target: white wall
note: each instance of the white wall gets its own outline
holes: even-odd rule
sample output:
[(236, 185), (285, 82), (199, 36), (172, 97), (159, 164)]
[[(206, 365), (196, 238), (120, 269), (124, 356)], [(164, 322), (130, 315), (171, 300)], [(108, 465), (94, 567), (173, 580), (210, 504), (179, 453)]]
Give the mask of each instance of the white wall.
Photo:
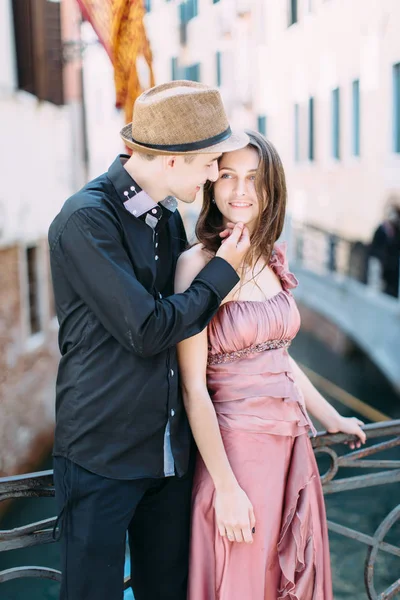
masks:
[(10, 245), (20, 241), (30, 241), (46, 236), (49, 224), (64, 200), (72, 192), (67, 176), (71, 137), (68, 125), (68, 112), (66, 107), (57, 107), (45, 102), (39, 102), (33, 95), (16, 90), (15, 57), (14, 40), (12, 35), (11, 4), (10, 0), (3, 0), (0, 4), (0, 130), (1, 134), (0, 155), (0, 175), (2, 183), (0, 191), (0, 246)]
[[(392, 65), (400, 60), (400, 3), (396, 0), (299, 0), (299, 22), (288, 29), (287, 0), (222, 0), (214, 5), (211, 0), (199, 0), (199, 15), (188, 24), (188, 43), (185, 48), (178, 45), (178, 2), (155, 0), (146, 21), (153, 50), (157, 83), (171, 79), (171, 57), (179, 55), (182, 66), (200, 61), (203, 83), (215, 85), (215, 52), (221, 50), (223, 67), (221, 92), (233, 127), (256, 127), (258, 114), (267, 114), (267, 135), (275, 144), (283, 159), (288, 181), (290, 210), (297, 216), (342, 233), (346, 236), (368, 240), (383, 216), (384, 205), (390, 192), (400, 192), (400, 156), (392, 153)], [(305, 103), (310, 95), (315, 97), (315, 162), (295, 164), (294, 159), (294, 103)], [(358, 159), (351, 155), (351, 81), (360, 78), (361, 102), (361, 155)], [(331, 159), (331, 89), (337, 86), (341, 87), (341, 161)]]
[(14, 62), (13, 47), (14, 41), (12, 33), (12, 11), (11, 0), (2, 0), (0, 7), (0, 97), (4, 94), (9, 94), (11, 90), (13, 90), (16, 84), (15, 61)]
[[(392, 65), (400, 60), (400, 38), (397, 25), (400, 18), (400, 4), (394, 0), (377, 3), (373, 0), (314, 0), (312, 13), (306, 14), (303, 3), (299, 2), (299, 22), (287, 29), (285, 5), (271, 0), (266, 0), (266, 9), (269, 15), (262, 66), (264, 78), (259, 77), (262, 94), (269, 97), (266, 110), (269, 122), (269, 136), (281, 152), (288, 177), (291, 210), (306, 219), (349, 236), (368, 240), (373, 230), (382, 218), (384, 205), (389, 194), (394, 191), (400, 192), (400, 156), (392, 153)], [(315, 162), (295, 164), (294, 159), (294, 103), (305, 103), (310, 95), (315, 97)], [(361, 157), (353, 157), (351, 151), (352, 116), (351, 85), (354, 79), (360, 79), (361, 105)], [(331, 90), (339, 86), (341, 97), (341, 159), (337, 161), (331, 157)]]
[(115, 108), (115, 93), (113, 69), (109, 57), (101, 44), (96, 43), (97, 37), (89, 23), (85, 23), (82, 27), (82, 37), (87, 46), (83, 56), (84, 97), (86, 109), (87, 130), (89, 151), (89, 167), (88, 178), (92, 179), (106, 171), (115, 158), (117, 154), (126, 152), (119, 133), (124, 125), (124, 113)]
[[(0, 174), (2, 181), (0, 193), (0, 246), (33, 241), (47, 236), (48, 226), (66, 199), (82, 185), (82, 164), (75, 162), (81, 155), (81, 104), (76, 98), (70, 98), (66, 88), (66, 106), (58, 107), (46, 102), (40, 102), (32, 95), (16, 89), (15, 54), (11, 20), (11, 1), (0, 2)], [(98, 43), (90, 25), (86, 24), (83, 30), (84, 41), (89, 44), (83, 56), (84, 74), (84, 89), (86, 108), (89, 154), (88, 179), (94, 178), (106, 170), (117, 154), (125, 150), (118, 133), (123, 125), (123, 115), (115, 109), (115, 96), (113, 70), (109, 59), (103, 47)]]

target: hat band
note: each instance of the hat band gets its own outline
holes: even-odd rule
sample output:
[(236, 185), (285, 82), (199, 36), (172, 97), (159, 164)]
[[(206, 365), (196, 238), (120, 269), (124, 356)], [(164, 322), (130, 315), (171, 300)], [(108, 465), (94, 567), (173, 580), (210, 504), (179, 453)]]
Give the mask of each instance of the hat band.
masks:
[(136, 140), (132, 137), (131, 140), (134, 143), (146, 148), (157, 150), (167, 151), (172, 152), (183, 152), (199, 150), (215, 145), (227, 139), (231, 136), (232, 132), (230, 126), (224, 131), (217, 135), (200, 141), (182, 144), (170, 145), (147, 144)]

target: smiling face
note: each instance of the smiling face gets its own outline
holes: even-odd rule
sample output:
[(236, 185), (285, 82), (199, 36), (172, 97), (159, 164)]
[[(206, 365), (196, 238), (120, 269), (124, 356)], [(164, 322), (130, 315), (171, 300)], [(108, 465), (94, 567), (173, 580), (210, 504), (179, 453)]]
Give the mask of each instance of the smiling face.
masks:
[(205, 186), (203, 203), (196, 226), (196, 237), (203, 246), (212, 253), (217, 252), (221, 244), (220, 232), (225, 228), (227, 222), (245, 222), (251, 230), (251, 245), (248, 262), (263, 256), (268, 262), (274, 244), (281, 234), (284, 222), (287, 197), (285, 175), (281, 159), (273, 144), (257, 131), (245, 130), (250, 142), (246, 148), (224, 154), (219, 161), (219, 178), (214, 184)]
[(252, 232), (257, 222), (260, 211), (260, 203), (256, 191), (255, 183), (256, 173), (260, 160), (257, 150), (249, 146), (243, 149), (227, 153), (223, 155), (219, 163), (219, 175), (218, 179), (214, 185), (214, 196), (216, 205), (223, 217), (223, 223), (231, 222), (235, 223), (242, 222), (246, 224), (251, 232)]
[(202, 154), (194, 155), (191, 160), (184, 156), (177, 156), (165, 157), (165, 173), (167, 177), (167, 184), (171, 195), (186, 203), (192, 203), (201, 189), (207, 181), (215, 182), (218, 177), (218, 158), (222, 155), (218, 153), (216, 154)]

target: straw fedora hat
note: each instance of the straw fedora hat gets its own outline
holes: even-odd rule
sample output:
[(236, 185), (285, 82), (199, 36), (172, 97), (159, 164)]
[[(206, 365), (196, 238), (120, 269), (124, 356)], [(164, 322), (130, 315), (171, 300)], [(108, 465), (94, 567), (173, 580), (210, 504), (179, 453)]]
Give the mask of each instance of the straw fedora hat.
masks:
[(124, 127), (120, 133), (125, 145), (132, 149), (150, 154), (191, 154), (228, 152), (248, 146), (249, 138), (244, 132), (233, 133), (230, 128), (219, 91), (197, 82), (181, 80), (156, 86), (141, 94), (137, 99), (134, 105), (132, 122)]

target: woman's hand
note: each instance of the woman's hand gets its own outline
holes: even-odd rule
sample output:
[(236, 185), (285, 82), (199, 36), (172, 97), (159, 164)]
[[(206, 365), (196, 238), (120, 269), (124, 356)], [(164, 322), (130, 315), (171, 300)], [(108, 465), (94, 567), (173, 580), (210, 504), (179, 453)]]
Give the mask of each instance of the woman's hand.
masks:
[(253, 507), (245, 492), (237, 485), (226, 491), (216, 490), (215, 503), (215, 509), (217, 525), (221, 536), (226, 538), (232, 542), (241, 542), (252, 543), (253, 539), (252, 535), (255, 531), (255, 517)]
[(340, 432), (349, 434), (353, 434), (359, 438), (356, 442), (351, 440), (348, 444), (351, 449), (360, 448), (361, 444), (365, 444), (366, 440), (366, 436), (365, 432), (361, 428), (364, 424), (361, 420), (355, 417), (349, 417), (347, 418), (340, 415), (339, 416), (334, 426), (327, 428), (328, 433), (336, 433)]

